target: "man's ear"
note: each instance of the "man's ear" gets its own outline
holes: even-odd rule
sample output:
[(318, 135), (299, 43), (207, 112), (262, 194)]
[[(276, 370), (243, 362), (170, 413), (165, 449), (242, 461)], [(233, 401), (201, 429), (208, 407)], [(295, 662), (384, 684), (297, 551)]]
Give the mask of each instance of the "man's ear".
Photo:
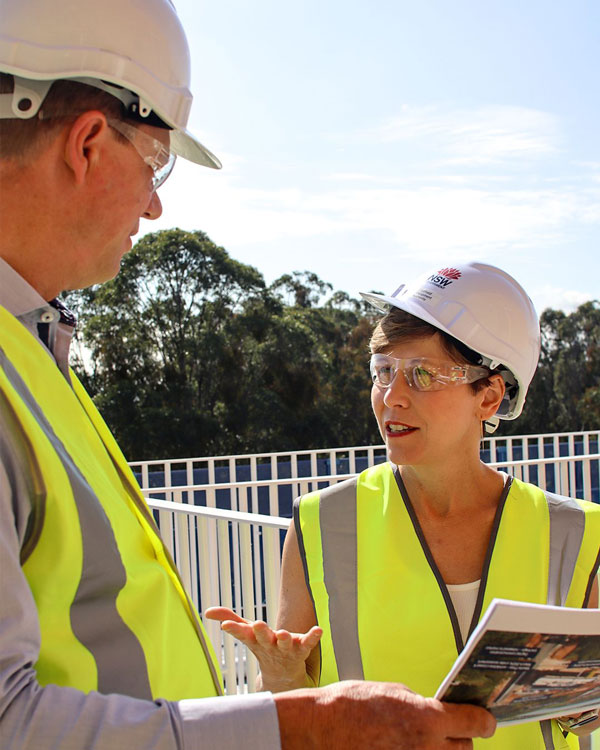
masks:
[(99, 160), (103, 145), (108, 135), (109, 127), (105, 116), (101, 111), (91, 110), (80, 115), (69, 128), (65, 143), (64, 152), (65, 162), (74, 175), (77, 184), (81, 185)]
[(484, 421), (495, 415), (504, 397), (505, 389), (505, 384), (501, 375), (496, 374), (489, 377), (490, 385), (483, 388), (477, 393), (480, 397), (479, 408), (479, 413), (478, 417), (480, 421)]

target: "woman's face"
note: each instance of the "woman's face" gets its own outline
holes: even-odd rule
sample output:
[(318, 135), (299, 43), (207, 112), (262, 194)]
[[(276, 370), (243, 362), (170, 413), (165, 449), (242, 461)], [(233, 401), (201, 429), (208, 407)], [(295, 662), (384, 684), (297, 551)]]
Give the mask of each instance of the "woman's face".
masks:
[[(462, 456), (477, 457), (481, 425), (481, 402), (486, 389), (475, 393), (469, 384), (451, 385), (435, 391), (420, 391), (414, 387), (409, 386), (402, 372), (398, 372), (389, 386), (383, 389), (375, 384), (372, 389), (372, 407), (387, 448), (388, 458), (393, 464), (408, 465), (439, 465), (447, 461), (456, 461)], [(384, 353), (399, 359), (426, 357), (439, 360), (452, 361), (442, 345), (439, 334), (430, 337), (406, 341), (391, 345)]]

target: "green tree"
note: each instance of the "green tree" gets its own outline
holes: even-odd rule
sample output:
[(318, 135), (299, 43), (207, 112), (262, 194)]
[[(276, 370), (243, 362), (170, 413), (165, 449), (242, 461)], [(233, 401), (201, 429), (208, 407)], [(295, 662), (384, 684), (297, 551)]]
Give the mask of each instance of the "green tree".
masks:
[(600, 423), (600, 307), (598, 301), (588, 301), (569, 314), (559, 310), (546, 309), (540, 317), (541, 337), (541, 353), (538, 368), (531, 384), (522, 416), (513, 422), (502, 422), (497, 434), (528, 434), (596, 429)]
[(86, 369), (85, 377), (98, 406), (131, 457), (141, 458), (165, 454), (166, 449), (178, 456), (213, 446), (220, 426), (214, 408), (218, 398), (219, 373), (231, 360), (225, 334), (231, 315), (241, 308), (247, 298), (260, 295), (264, 290), (264, 281), (259, 272), (230, 258), (224, 249), (215, 245), (203, 233), (170, 230), (144, 236), (124, 259), (120, 274), (112, 281), (79, 294), (74, 303), (82, 318), (84, 342), (92, 365)]
[(332, 285), (327, 282), (322, 281), (316, 274), (307, 271), (301, 272), (296, 271), (290, 274), (285, 274), (275, 281), (270, 287), (271, 291), (277, 295), (290, 306), (305, 308), (315, 307), (326, 294), (332, 289)]
[(201, 232), (170, 230), (144, 236), (124, 259), (120, 274), (111, 282), (68, 296), (68, 302), (79, 313), (83, 352), (75, 366), (130, 459), (164, 456), (208, 455), (297, 449), (370, 442), (377, 437), (375, 421), (370, 414), (367, 345), (370, 326), (362, 304), (340, 291), (320, 305), (332, 287), (310, 272), (296, 272), (281, 277), (268, 289), (258, 270), (235, 261)]

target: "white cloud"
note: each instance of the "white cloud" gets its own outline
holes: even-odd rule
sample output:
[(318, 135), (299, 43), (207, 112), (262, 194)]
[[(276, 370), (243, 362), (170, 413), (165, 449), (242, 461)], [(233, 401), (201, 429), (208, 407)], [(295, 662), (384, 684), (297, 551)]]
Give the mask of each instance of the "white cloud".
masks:
[(594, 294), (590, 291), (582, 291), (562, 288), (550, 285), (546, 285), (533, 291), (531, 295), (536, 308), (539, 313), (548, 308), (557, 309), (561, 309), (568, 313), (573, 311), (580, 305), (592, 299), (598, 299), (600, 295)]
[(362, 133), (361, 137), (376, 138), (381, 142), (418, 141), (426, 142), (429, 149), (450, 164), (469, 164), (473, 165), (497, 163), (505, 160), (536, 157), (554, 152), (558, 149), (559, 139), (557, 118), (548, 113), (524, 107), (510, 106), (488, 106), (479, 108), (444, 110), (438, 107), (404, 107), (400, 115), (393, 117), (369, 133)]
[(532, 241), (532, 233), (538, 238), (541, 231), (547, 239), (555, 235), (561, 222), (576, 210), (572, 197), (564, 195), (502, 191), (492, 192), (481, 190), (432, 187), (415, 190), (356, 190), (339, 192), (319, 197), (318, 201), (324, 210), (337, 217), (344, 226), (359, 229), (386, 229), (392, 232), (399, 244), (414, 250), (422, 251), (478, 246), (495, 246), (510, 242), (525, 245)]
[[(377, 174), (354, 172), (334, 172), (320, 177), (321, 181), (326, 182), (375, 184), (379, 186), (401, 186), (408, 188), (425, 184), (436, 184), (473, 185), (473, 179), (470, 174), (439, 173), (434, 175), (429, 174), (404, 176), (389, 176)], [(496, 183), (509, 181), (511, 177), (499, 175), (486, 175), (479, 181)]]
[(324, 211), (309, 207), (306, 194), (295, 188), (283, 188), (279, 190), (267, 190), (246, 188), (239, 177), (231, 174), (201, 170), (196, 166), (183, 162), (177, 166), (177, 177), (167, 183), (160, 194), (164, 209), (162, 217), (154, 222), (142, 222), (141, 231), (146, 232), (175, 226), (185, 229), (202, 229), (216, 242), (230, 249), (241, 244), (265, 242), (290, 237), (307, 237), (337, 229), (337, 223)]
[(294, 187), (283, 187), (277, 190), (247, 188), (240, 177), (205, 170), (183, 163), (178, 166), (178, 176), (167, 184), (161, 194), (166, 211), (159, 222), (145, 223), (141, 231), (177, 226), (188, 229), (202, 228), (214, 240), (232, 251), (237, 247), (281, 240), (376, 230), (390, 233), (401, 251), (437, 254), (446, 250), (482, 253), (501, 246), (524, 247), (560, 242), (572, 223), (600, 225), (600, 199), (598, 190), (576, 190), (567, 186), (555, 185), (545, 190), (519, 190), (500, 183), (483, 188), (463, 186), (441, 181), (409, 187), (359, 180), (357, 175), (344, 175), (340, 183), (319, 183), (319, 191)]
[[(177, 226), (186, 229), (201, 229), (238, 259), (255, 264), (268, 279), (295, 268), (309, 267), (338, 288), (374, 288), (384, 287), (377, 269), (383, 265), (421, 272), (424, 266), (444, 261), (449, 255), (458, 260), (475, 257), (503, 266), (513, 264), (516, 273), (524, 267), (535, 288), (539, 278), (531, 269), (557, 256), (567, 247), (572, 262), (560, 273), (556, 262), (544, 265), (543, 279), (551, 285), (531, 295), (540, 311), (550, 306), (570, 310), (593, 295), (586, 293), (587, 279), (591, 278), (598, 259), (584, 248), (593, 247), (600, 225), (600, 189), (595, 180), (597, 163), (568, 163), (569, 176), (543, 172), (544, 163), (516, 172), (513, 166), (526, 164), (528, 155), (549, 156), (558, 146), (557, 125), (551, 116), (523, 108), (500, 107), (472, 110), (411, 109), (373, 134), (360, 150), (361, 159), (349, 162), (347, 171), (338, 159), (320, 161), (317, 169), (304, 162), (258, 166), (231, 153), (217, 151), (227, 167), (219, 173), (180, 161), (174, 176), (161, 191), (166, 211), (158, 222), (143, 222), (142, 232)], [(402, 159), (390, 143), (394, 140), (406, 140), (406, 159), (415, 151), (412, 169), (393, 168)], [(383, 152), (392, 154), (390, 159), (371, 158)], [(492, 166), (473, 169), (487, 162)]]

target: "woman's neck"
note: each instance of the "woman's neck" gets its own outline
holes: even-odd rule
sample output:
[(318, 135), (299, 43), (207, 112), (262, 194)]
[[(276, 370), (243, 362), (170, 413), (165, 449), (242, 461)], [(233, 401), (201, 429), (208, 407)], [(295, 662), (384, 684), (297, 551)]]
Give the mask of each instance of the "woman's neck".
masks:
[(399, 469), (427, 546), (444, 581), (450, 584), (464, 584), (481, 578), (493, 527), (504, 488), (504, 476), (480, 462), (476, 467), (461, 466), (449, 471), (424, 471), (423, 467), (405, 466)]
[(420, 515), (424, 513), (440, 517), (446, 517), (450, 515), (461, 515), (472, 509), (478, 511), (497, 507), (502, 491), (504, 480), (501, 474), (478, 460), (471, 462), (454, 461), (444, 466), (400, 466), (399, 470), (412, 504)]

